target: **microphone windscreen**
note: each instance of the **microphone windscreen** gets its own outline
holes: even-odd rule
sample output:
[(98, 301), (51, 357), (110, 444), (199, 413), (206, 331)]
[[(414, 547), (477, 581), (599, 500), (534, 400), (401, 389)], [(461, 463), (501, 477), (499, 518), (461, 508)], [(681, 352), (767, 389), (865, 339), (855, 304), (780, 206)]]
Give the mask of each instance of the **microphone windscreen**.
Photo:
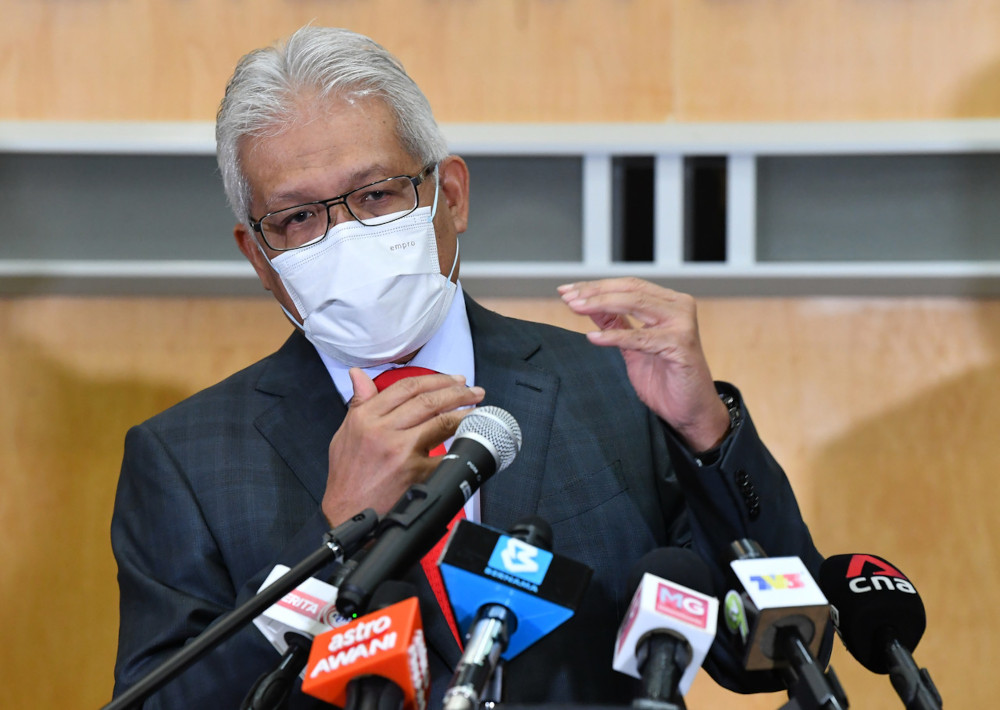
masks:
[(455, 434), (456, 440), (466, 437), (476, 439), (489, 448), (496, 461), (496, 472), (502, 471), (510, 465), (519, 451), (523, 441), (521, 429), (515, 418), (504, 409), (494, 406), (484, 406), (473, 409), (460, 423)]
[(367, 612), (379, 611), (411, 597), (418, 597), (418, 593), (415, 585), (408, 582), (397, 580), (387, 580), (379, 585), (373, 594), (368, 607)]
[(912, 653), (926, 628), (926, 617), (922, 600), (911, 582), (896, 568), (881, 557), (865, 554), (843, 554), (829, 557), (822, 563), (818, 580), (820, 587), (834, 609), (834, 621), (845, 647), (861, 664), (874, 673), (888, 674), (886, 644), (895, 638)]
[(545, 520), (538, 516), (529, 516), (518, 521), (510, 528), (509, 535), (528, 544), (543, 550), (551, 551), (553, 544), (553, 534), (551, 526)]
[(647, 553), (635, 563), (629, 575), (627, 589), (633, 590), (638, 587), (645, 572), (709, 596), (715, 596), (711, 573), (705, 561), (693, 551), (687, 548), (673, 547), (660, 547)]
[(429, 681), (426, 652), (417, 598), (408, 597), (402, 601), (369, 613), (342, 626), (320, 635), (314, 639), (302, 684), (302, 692), (339, 707), (346, 707), (348, 687), (353, 679), (373, 675), (388, 679), (402, 690), (405, 709), (424, 708)]

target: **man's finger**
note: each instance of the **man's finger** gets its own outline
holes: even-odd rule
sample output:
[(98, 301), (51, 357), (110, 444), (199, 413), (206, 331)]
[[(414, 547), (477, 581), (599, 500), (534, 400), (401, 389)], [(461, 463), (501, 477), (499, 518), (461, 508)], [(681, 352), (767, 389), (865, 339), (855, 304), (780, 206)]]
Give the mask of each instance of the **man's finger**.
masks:
[(627, 321), (629, 317), (634, 318), (644, 326), (661, 326), (672, 323), (696, 322), (696, 303), (694, 298), (687, 294), (643, 282), (645, 288), (633, 288), (630, 283), (626, 289), (598, 288), (578, 291), (574, 298), (572, 289), (563, 294), (568, 306), (578, 315), (588, 315), (593, 319), (596, 314), (605, 314), (622, 316)]
[(353, 395), (347, 406), (354, 406), (370, 399), (379, 392), (373, 381), (361, 368), (354, 367), (349, 369), (349, 375), (352, 383), (353, 391)]
[(423, 392), (400, 404), (391, 413), (395, 426), (402, 429), (420, 426), (436, 417), (452, 411), (478, 404), (486, 394), (482, 387), (466, 387), (462, 385), (455, 385), (448, 388)]
[(385, 415), (413, 400), (426, 394), (456, 387), (465, 387), (465, 378), (461, 375), (429, 374), (402, 378), (386, 387), (379, 393), (379, 398), (373, 403), (373, 409), (376, 414)]
[(418, 442), (421, 448), (428, 452), (454, 435), (460, 423), (473, 409), (455, 410), (441, 413), (419, 427)]

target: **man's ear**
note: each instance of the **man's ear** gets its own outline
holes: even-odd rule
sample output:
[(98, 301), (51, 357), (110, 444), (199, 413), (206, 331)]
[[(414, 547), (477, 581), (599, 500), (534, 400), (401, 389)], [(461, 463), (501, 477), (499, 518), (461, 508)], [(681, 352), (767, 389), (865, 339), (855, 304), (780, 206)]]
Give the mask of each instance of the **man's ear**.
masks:
[(253, 267), (266, 290), (272, 290), (272, 281), (275, 273), (258, 246), (255, 235), (249, 230), (245, 224), (239, 223), (234, 226), (233, 234), (240, 250)]
[(447, 209), (455, 228), (456, 233), (462, 234), (466, 231), (468, 223), (469, 195), (469, 172), (465, 161), (457, 155), (450, 155), (440, 162), (438, 168), (438, 177), (441, 193), (439, 197), (438, 209)]

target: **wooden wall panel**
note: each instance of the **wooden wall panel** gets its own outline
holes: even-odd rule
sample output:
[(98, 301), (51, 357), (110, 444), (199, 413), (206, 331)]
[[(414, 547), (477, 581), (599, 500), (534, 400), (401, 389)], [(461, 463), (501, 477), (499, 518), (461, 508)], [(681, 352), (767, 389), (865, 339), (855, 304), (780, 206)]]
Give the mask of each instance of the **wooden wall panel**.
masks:
[[(873, 552), (897, 563), (914, 581), (928, 607), (928, 630), (915, 656), (930, 669), (950, 707), (990, 707), (994, 685), (986, 660), (1000, 653), (1000, 624), (991, 612), (1000, 575), (997, 544), (1000, 522), (993, 512), (993, 476), (1000, 463), (996, 441), (996, 402), (1000, 400), (1000, 302), (923, 299), (712, 299), (699, 304), (703, 338), (715, 376), (740, 385), (759, 430), (787, 472), (822, 553)], [(0, 459), (0, 557), (5, 573), (0, 576), (0, 626), (9, 642), (0, 651), (0, 675), (10, 707), (97, 707), (108, 699), (117, 630), (117, 591), (107, 529), (126, 428), (269, 352), (283, 340), (290, 326), (268, 298), (225, 299), (32, 297), (0, 299)], [(887, 678), (868, 674), (838, 644), (833, 662), (855, 708), (889, 710), (900, 706)], [(588, 325), (555, 300), (486, 302), (502, 312), (583, 329)], [(690, 707), (776, 708), (784, 696), (734, 697), (701, 676), (690, 699)]]
[(60, 0), (16, 1), (0, 33), (0, 86), (6, 99), (0, 106), (0, 119), (112, 120), (212, 120), (237, 59), (245, 52), (287, 35), (305, 23), (346, 27), (370, 35), (400, 57), (429, 97), (441, 121), (657, 120), (666, 116), (671, 95), (669, 45), (661, 40), (669, 31), (673, 5), (652, 0), (597, 0), (582, 8), (572, 2), (460, 2), (372, 0), (366, 2), (311, 0), (245, 0), (237, 3), (218, 0), (146, 0), (142, 2), (99, 0), (77, 3)]
[(997, 116), (1000, 106), (1000, 4), (986, 0), (920, 0), (916, 2), (840, 0), (730, 2), (713, 0), (678, 4), (675, 25), (676, 96), (674, 116), (683, 121), (774, 120), (859, 120), (952, 118)]
[(1000, 116), (1000, 5), (990, 0), (813, 0), (804, 3), (773, 0), (594, 0), (585, 4), (564, 0), (465, 0), (461, 2), (378, 0), (245, 0), (236, 3), (223, 0), (4, 0), (0, 44), (0, 119), (107, 120), (212, 120), (237, 57), (311, 22), (348, 27), (369, 34), (399, 56), (427, 93), (439, 119), (446, 122), (563, 121), (693, 121), (923, 119)]
[[(688, 121), (921, 119), (1000, 116), (1000, 5), (989, 0), (811, 0), (594, 0), (585, 4), (562, 0), (463, 1), (327, 0), (4, 0), (0, 39), (0, 120), (211, 120), (237, 57), (310, 21), (348, 27), (370, 34), (398, 55), (425, 90), (441, 121)], [(996, 551), (1000, 524), (990, 508), (1000, 382), (1000, 302), (932, 300), (707, 300), (700, 305), (704, 338), (716, 375), (741, 385), (758, 426), (791, 477), (822, 552), (871, 551), (898, 563), (915, 581), (928, 607), (929, 630), (918, 651), (951, 707), (990, 707), (993, 683), (986, 661), (999, 653), (1000, 626), (989, 612), (1000, 572)], [(43, 297), (0, 299), (0, 495), (1, 627), (8, 642), (0, 653), (0, 674), (10, 707), (96, 707), (108, 699), (117, 629), (117, 595), (107, 530), (125, 428), (275, 348), (289, 328), (268, 299), (103, 299)], [(839, 648), (833, 661), (856, 708), (898, 708), (887, 678), (869, 675)], [(691, 707), (775, 708), (782, 697), (732, 698), (700, 677)], [(494, 301), (504, 311), (584, 328), (555, 301)]]
[[(996, 684), (985, 660), (1000, 653), (1000, 624), (992, 613), (1000, 580), (1000, 524), (994, 511), (992, 478), (1000, 465), (995, 429), (999, 420), (993, 402), (1000, 393), (1000, 302), (940, 299), (713, 299), (700, 302), (699, 315), (704, 344), (715, 378), (733, 381), (743, 392), (758, 430), (787, 472), (821, 553), (871, 552), (894, 562), (913, 580), (925, 603), (929, 627), (915, 654), (919, 664), (929, 668), (948, 707), (989, 707)], [(837, 640), (832, 662), (855, 709), (893, 710), (901, 705), (887, 677), (872, 675), (853, 660)], [(690, 708), (777, 708), (786, 701), (783, 693), (746, 698), (731, 696), (701, 673), (689, 698)], [(576, 327), (580, 321), (567, 321), (557, 305), (494, 301), (503, 312), (519, 312)]]
[[(97, 708), (110, 698), (118, 626), (116, 568), (110, 552), (109, 525), (125, 429), (276, 347), (287, 327), (265, 300), (231, 301), (24, 298), (0, 301), (0, 381), (5, 385), (0, 407), (0, 557), (5, 572), (0, 575), (0, 628), (8, 642), (0, 652), (0, 682), (13, 693), (2, 704), (12, 708)], [(206, 336), (215, 343), (204, 348)]]

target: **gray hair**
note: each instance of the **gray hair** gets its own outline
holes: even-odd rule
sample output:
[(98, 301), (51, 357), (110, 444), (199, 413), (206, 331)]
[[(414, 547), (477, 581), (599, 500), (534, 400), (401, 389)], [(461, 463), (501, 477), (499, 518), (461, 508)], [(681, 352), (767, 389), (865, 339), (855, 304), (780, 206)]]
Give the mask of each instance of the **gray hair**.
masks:
[(368, 37), (343, 29), (306, 26), (300, 29), (283, 42), (250, 52), (240, 60), (228, 84), (217, 115), (216, 128), (217, 158), (228, 202), (238, 220), (248, 222), (250, 188), (240, 164), (240, 144), (245, 137), (258, 137), (277, 134), (294, 119), (296, 98), (314, 90), (319, 96), (353, 98), (375, 97), (384, 100), (395, 117), (397, 134), (405, 150), (426, 165), (438, 162), (448, 155), (447, 145), (434, 118), (427, 99), (396, 58)]

